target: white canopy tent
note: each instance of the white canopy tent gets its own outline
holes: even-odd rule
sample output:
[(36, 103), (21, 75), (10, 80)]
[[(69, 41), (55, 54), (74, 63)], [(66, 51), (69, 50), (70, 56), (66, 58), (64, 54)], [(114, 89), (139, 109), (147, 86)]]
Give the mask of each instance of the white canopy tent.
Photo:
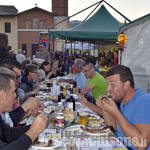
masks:
[(127, 35), (128, 39), (127, 43), (125, 43), (124, 50), (122, 53), (122, 57), (121, 64), (130, 67), (133, 73), (135, 82), (135, 87), (137, 88), (139, 87), (143, 89), (144, 91), (149, 92), (150, 92), (150, 14), (147, 15), (136, 20), (131, 22), (132, 23), (127, 24), (120, 29), (120, 33), (123, 32)]

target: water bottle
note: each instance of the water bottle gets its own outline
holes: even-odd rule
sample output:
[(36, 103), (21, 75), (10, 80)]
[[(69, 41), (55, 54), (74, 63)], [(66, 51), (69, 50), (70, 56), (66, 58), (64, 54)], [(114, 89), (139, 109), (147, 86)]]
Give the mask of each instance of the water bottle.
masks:
[(60, 134), (59, 133), (61, 132), (61, 128), (62, 130), (64, 127), (64, 110), (63, 103), (62, 102), (58, 102), (58, 104), (56, 112), (57, 112), (56, 119), (56, 133)]

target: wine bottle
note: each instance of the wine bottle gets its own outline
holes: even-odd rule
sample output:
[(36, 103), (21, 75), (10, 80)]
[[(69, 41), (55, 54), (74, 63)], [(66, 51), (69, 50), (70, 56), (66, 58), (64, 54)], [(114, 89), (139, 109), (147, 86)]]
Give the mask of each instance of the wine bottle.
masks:
[(75, 100), (73, 96), (73, 84), (71, 84), (70, 87), (70, 96), (67, 100), (67, 108), (68, 106), (71, 110), (75, 111)]
[(61, 84), (60, 87), (60, 94), (58, 96), (58, 102), (62, 102), (64, 107), (66, 107), (65, 102), (66, 104), (65, 96), (63, 92), (63, 84)]

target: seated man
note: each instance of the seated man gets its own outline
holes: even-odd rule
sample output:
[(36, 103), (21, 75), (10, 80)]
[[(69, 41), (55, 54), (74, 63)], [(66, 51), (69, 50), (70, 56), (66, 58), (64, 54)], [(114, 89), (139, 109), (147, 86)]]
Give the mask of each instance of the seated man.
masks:
[(102, 95), (106, 94), (107, 90), (107, 86), (105, 78), (97, 72), (95, 71), (94, 66), (92, 63), (88, 62), (86, 62), (83, 67), (82, 69), (84, 74), (87, 79), (89, 79), (86, 85), (81, 89), (80, 93), (83, 95), (90, 91), (91, 91), (94, 98), (95, 101), (100, 95)]
[[(20, 127), (16, 128), (11, 128), (5, 124), (5, 122), (1, 119), (1, 115), (0, 118), (0, 149), (10, 150), (22, 150), (20, 149), (28, 150), (28, 149), (41, 132), (47, 127), (48, 118), (47, 114), (43, 113), (41, 113), (36, 117), (31, 126)], [(0, 114), (4, 112), (8, 112), (11, 111), (13, 102), (16, 97), (15, 89), (15, 76), (0, 73)]]
[[(104, 98), (101, 96), (98, 98), (96, 102), (97, 106), (89, 103), (84, 98), (82, 99), (78, 99), (78, 102), (79, 101), (93, 110), (103, 116), (105, 122), (108, 126), (112, 126), (116, 132), (115, 133), (126, 145), (128, 149), (136, 150), (137, 149), (150, 149), (150, 114), (150, 95), (139, 88), (137, 89), (134, 88), (134, 79), (131, 70), (127, 67), (122, 65), (118, 65), (113, 68), (109, 70), (108, 71), (106, 75), (106, 79), (108, 86), (107, 90), (111, 95), (111, 97)], [(119, 110), (116, 104), (116, 103), (121, 102), (121, 104)]]
[[(17, 126), (19, 125), (19, 122), (18, 121), (24, 117), (28, 117), (27, 116), (32, 114), (33, 112), (35, 115), (36, 111), (35, 108), (37, 108), (40, 103), (40, 100), (38, 98), (34, 98), (32, 97), (27, 100), (29, 101), (27, 101), (20, 106), (20, 104), (19, 104), (17, 99), (14, 99), (13, 109), (9, 114), (12, 120), (14, 125)], [(0, 65), (4, 67), (0, 67), (0, 73), (10, 74), (10, 75), (14, 73), (16, 78), (16, 88), (18, 87), (21, 81), (21, 71), (19, 67), (19, 63), (18, 65), (17, 61), (13, 60), (4, 60)]]
[(84, 75), (82, 71), (82, 68), (85, 62), (81, 59), (76, 59), (74, 62), (73, 66), (72, 67), (74, 75), (73, 79), (62, 79), (64, 78), (59, 79), (59, 82), (67, 82), (71, 84), (74, 84), (72, 83), (76, 82), (76, 88), (81, 88), (85, 86), (88, 80)]

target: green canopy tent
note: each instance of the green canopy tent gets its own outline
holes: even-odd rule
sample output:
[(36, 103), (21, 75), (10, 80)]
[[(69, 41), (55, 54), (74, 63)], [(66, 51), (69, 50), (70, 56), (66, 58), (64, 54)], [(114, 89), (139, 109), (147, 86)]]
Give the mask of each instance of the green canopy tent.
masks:
[(49, 36), (54, 38), (58, 38), (70, 40), (79, 41), (98, 41), (103, 40), (112, 41), (116, 41), (118, 36), (118, 33), (119, 29), (122, 25), (117, 19), (113, 17), (105, 7), (103, 4), (99, 9), (94, 15), (84, 22), (79, 25), (74, 27), (75, 28), (71, 28), (63, 30), (50, 30), (49, 32)]

